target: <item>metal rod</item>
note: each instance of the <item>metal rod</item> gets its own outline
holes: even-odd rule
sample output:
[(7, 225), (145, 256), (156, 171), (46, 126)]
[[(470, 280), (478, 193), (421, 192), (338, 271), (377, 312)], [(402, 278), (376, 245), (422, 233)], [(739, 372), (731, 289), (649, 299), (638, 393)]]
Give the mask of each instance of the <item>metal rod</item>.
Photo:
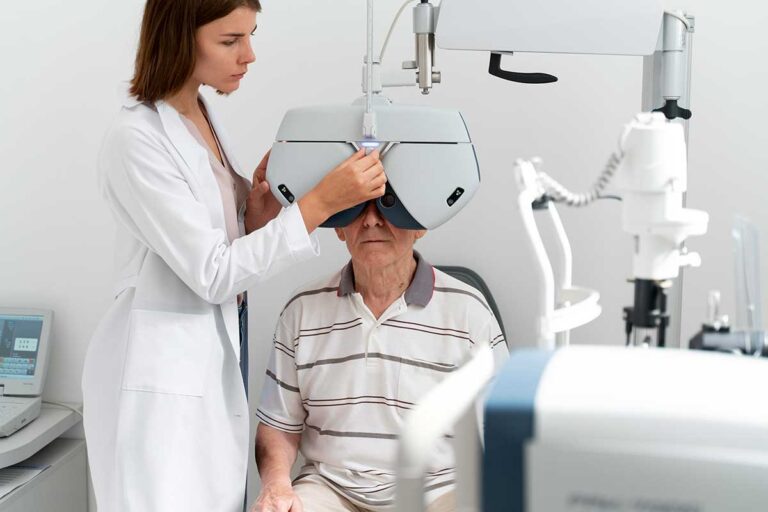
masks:
[[(664, 59), (663, 51), (659, 50), (650, 56), (644, 57), (643, 69), (642, 110), (647, 112), (663, 106), (665, 102), (663, 88), (665, 81), (665, 76), (663, 63)], [(667, 346), (678, 348), (685, 346), (682, 342), (682, 297), (685, 269), (681, 267), (679, 275), (668, 292), (668, 302), (670, 316), (668, 330), (666, 338)], [(688, 30), (686, 38), (686, 42), (682, 57), (683, 67), (681, 75), (682, 85), (680, 89), (682, 94), (679, 100), (680, 105), (690, 109), (692, 105), (690, 101), (692, 56), (692, 30)], [(688, 152), (689, 134), (689, 121), (682, 119), (676, 119), (672, 122), (683, 124), (686, 146)], [(693, 27), (694, 18), (686, 15), (690, 26)], [(664, 16), (665, 23), (671, 22), (675, 17)], [(685, 193), (683, 199), (683, 206), (687, 205)]]
[(366, 65), (367, 78), (366, 97), (366, 113), (372, 113), (373, 65), (373, 0), (367, 0), (367, 42)]

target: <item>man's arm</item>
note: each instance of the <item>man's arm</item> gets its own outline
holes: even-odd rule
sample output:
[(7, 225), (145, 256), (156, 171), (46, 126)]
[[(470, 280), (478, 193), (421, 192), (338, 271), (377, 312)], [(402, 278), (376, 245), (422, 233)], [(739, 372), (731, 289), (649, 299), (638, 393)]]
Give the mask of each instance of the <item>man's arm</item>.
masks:
[(303, 508), (299, 499), (293, 492), (290, 473), (293, 464), (296, 460), (301, 434), (285, 432), (261, 423), (257, 427), (256, 446), (256, 460), (262, 484), (262, 490), (251, 512), (302, 512)]
[[(477, 339), (486, 341), (491, 348), (494, 360), (494, 378), (503, 367), (509, 356), (507, 342), (495, 317), (491, 313)], [(484, 408), (485, 400), (490, 393), (493, 384), (489, 384), (476, 402), (476, 412), (478, 424), (482, 433), (484, 426)]]

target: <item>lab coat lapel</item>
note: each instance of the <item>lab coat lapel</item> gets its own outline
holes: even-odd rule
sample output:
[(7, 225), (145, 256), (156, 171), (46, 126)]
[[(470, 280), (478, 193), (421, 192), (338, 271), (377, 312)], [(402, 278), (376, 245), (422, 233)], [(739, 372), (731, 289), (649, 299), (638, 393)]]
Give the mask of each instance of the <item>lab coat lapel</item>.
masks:
[(215, 111), (211, 108), (209, 103), (201, 93), (200, 98), (204, 105), (208, 115), (209, 120), (215, 131), (220, 144), (226, 155), (226, 157), (236, 173), (247, 180), (250, 185), (252, 176), (244, 173), (242, 168), (235, 157), (235, 153), (228, 135), (224, 127), (220, 123)]
[(185, 162), (193, 183), (195, 183), (209, 208), (213, 225), (226, 231), (222, 199), (218, 186), (211, 167), (207, 151), (202, 147), (185, 126), (178, 112), (169, 104), (161, 100), (155, 104), (164, 129), (171, 142)]

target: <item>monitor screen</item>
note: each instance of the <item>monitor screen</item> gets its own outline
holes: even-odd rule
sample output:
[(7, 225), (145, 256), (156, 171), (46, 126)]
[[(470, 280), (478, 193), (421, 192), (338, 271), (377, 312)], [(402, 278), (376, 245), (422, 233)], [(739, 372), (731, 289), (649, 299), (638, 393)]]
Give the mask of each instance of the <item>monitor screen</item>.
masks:
[(14, 315), (0, 314), (0, 378), (21, 379), (33, 379), (38, 359), (38, 354), (43, 325), (44, 316)]

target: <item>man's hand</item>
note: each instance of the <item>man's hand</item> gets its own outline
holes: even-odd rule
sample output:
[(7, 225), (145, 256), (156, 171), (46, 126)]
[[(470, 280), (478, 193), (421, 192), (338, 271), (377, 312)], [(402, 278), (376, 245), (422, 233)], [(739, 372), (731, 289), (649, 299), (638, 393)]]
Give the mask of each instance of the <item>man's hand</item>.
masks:
[(267, 152), (255, 170), (253, 175), (252, 188), (246, 201), (245, 222), (246, 234), (250, 233), (261, 228), (276, 217), (281, 209), (281, 205), (270, 191), (269, 186), (265, 178), (270, 152)]
[(303, 507), (300, 500), (293, 491), (291, 484), (289, 483), (268, 484), (263, 487), (259, 496), (251, 509), (251, 512), (303, 512)]

